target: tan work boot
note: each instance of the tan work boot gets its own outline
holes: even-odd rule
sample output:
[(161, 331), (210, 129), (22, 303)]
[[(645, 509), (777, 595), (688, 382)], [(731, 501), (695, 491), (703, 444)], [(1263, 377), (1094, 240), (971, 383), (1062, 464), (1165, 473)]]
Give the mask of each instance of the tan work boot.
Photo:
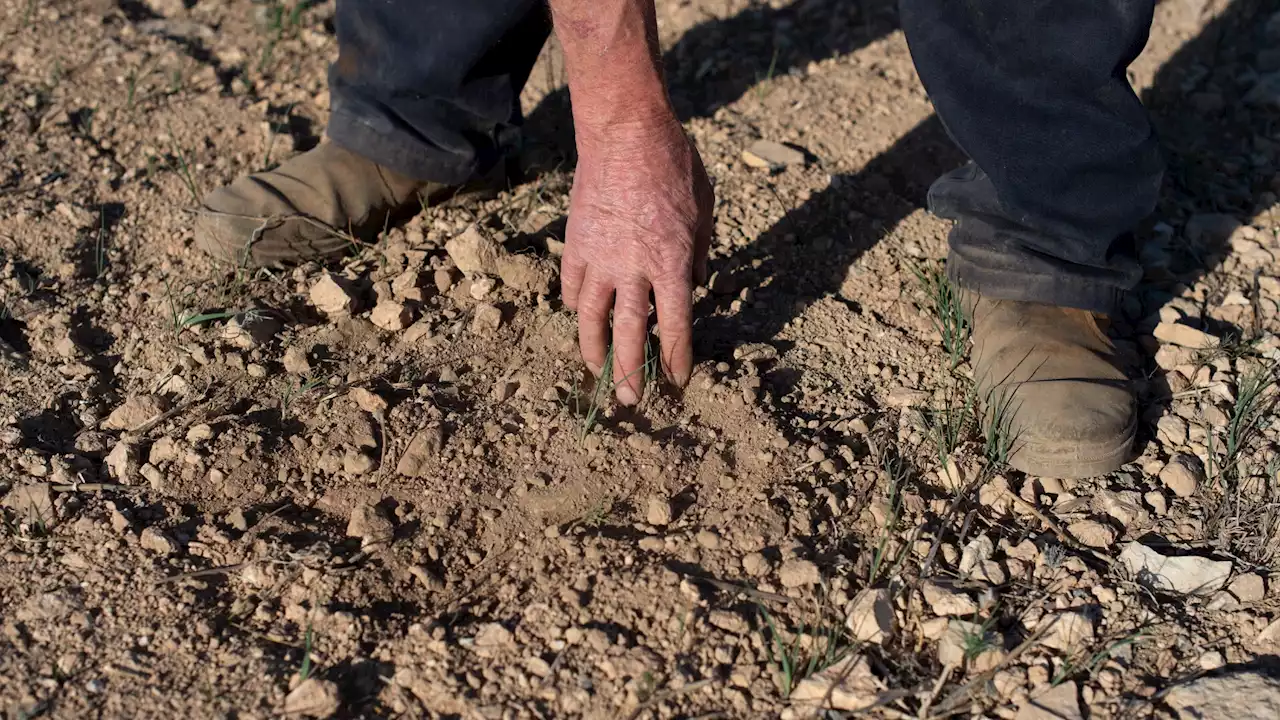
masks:
[(1102, 318), (1087, 311), (1032, 303), (988, 299), (966, 291), (961, 296), (972, 320), (974, 376), (989, 424), (997, 417), (1008, 443), (1008, 464), (1030, 475), (1058, 478), (1086, 478), (1112, 472), (1129, 460), (1136, 426), (1136, 407), (1127, 376), (1119, 366), (1114, 347), (1098, 323)]
[(334, 259), (351, 249), (351, 237), (363, 239), (382, 229), (391, 212), (411, 201), (416, 203), (419, 194), (432, 195), (447, 190), (446, 186), (418, 181), (395, 173), (333, 143), (325, 143), (286, 162), (275, 169), (242, 177), (206, 196), (194, 225), (196, 245), (216, 258), (241, 266), (272, 266)]

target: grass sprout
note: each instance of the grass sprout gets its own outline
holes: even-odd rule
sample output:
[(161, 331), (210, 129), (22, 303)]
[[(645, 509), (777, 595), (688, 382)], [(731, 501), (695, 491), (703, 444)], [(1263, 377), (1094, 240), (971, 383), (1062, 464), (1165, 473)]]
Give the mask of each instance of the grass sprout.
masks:
[(762, 637), (771, 664), (776, 667), (784, 698), (788, 698), (801, 681), (842, 661), (852, 652), (854, 645), (846, 635), (842, 622), (818, 620), (808, 624), (802, 620), (789, 641), (784, 638), (773, 615), (762, 605), (757, 605), (758, 611), (763, 621), (762, 634), (768, 629), (768, 637)]
[(953, 371), (963, 361), (971, 331), (970, 323), (964, 312), (959, 291), (951, 282), (941, 264), (932, 264), (927, 266), (919, 265), (912, 267), (912, 271), (929, 304), (934, 326), (941, 336), (943, 346), (948, 355)]

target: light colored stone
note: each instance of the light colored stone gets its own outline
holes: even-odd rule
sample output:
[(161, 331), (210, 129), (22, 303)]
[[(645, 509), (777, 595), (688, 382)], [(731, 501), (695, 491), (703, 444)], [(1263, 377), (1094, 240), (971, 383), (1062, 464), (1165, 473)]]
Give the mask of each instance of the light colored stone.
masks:
[(1138, 542), (1129, 542), (1123, 549), (1118, 558), (1138, 582), (1156, 590), (1181, 594), (1210, 595), (1225, 586), (1232, 570), (1232, 563), (1228, 561), (1217, 561), (1197, 556), (1166, 556)]
[(479, 627), (474, 638), (472, 647), (474, 652), (481, 657), (492, 658), (508, 650), (514, 649), (516, 645), (514, 635), (505, 627), (498, 623), (494, 622), (485, 624)]
[(995, 545), (986, 534), (980, 534), (963, 548), (958, 566), (958, 570), (963, 577), (970, 574), (984, 562), (990, 559), (994, 553)]
[(411, 307), (401, 302), (390, 300), (377, 303), (370, 315), (370, 321), (375, 325), (385, 330), (394, 332), (403, 330), (413, 323), (414, 313)]
[(334, 682), (310, 676), (287, 694), (284, 704), (284, 715), (293, 717), (330, 718), (338, 712), (341, 702), (338, 686)]
[(311, 286), (309, 296), (312, 305), (327, 316), (338, 317), (351, 314), (355, 307), (355, 299), (348, 290), (345, 280), (341, 281), (334, 274), (327, 273)]
[(1103, 549), (1110, 547), (1116, 541), (1116, 532), (1111, 526), (1094, 520), (1085, 519), (1074, 522), (1067, 526), (1068, 533), (1082, 544), (1088, 547)]
[(1164, 705), (1173, 711), (1177, 720), (1232, 720), (1248, 718), (1280, 718), (1280, 681), (1260, 672), (1243, 671), (1221, 675), (1213, 675), (1201, 677), (1168, 689), (1163, 698)]
[(1078, 610), (1068, 610), (1048, 617), (1043, 622), (1048, 625), (1042, 640), (1045, 646), (1067, 653), (1072, 653), (1086, 649), (1095, 638), (1094, 622), (1085, 612)]
[(177, 545), (172, 538), (162, 531), (153, 527), (147, 527), (142, 530), (139, 537), (139, 542), (140, 546), (161, 555), (169, 555), (177, 552)]
[(104, 461), (110, 475), (122, 484), (130, 484), (141, 468), (142, 463), (141, 454), (136, 443), (126, 440), (120, 440), (113, 448)]
[(766, 573), (769, 569), (769, 562), (761, 553), (755, 552), (744, 555), (741, 562), (744, 572), (753, 577), (758, 577)]
[(291, 346), (285, 350), (284, 354), (281, 361), (285, 370), (290, 373), (303, 376), (307, 376), (311, 374), (311, 367), (307, 356), (307, 352), (301, 348), (296, 346)]
[(364, 475), (373, 470), (376, 466), (376, 460), (369, 455), (357, 449), (352, 448), (347, 450), (344, 454), (342, 460), (343, 470), (348, 476), (356, 477)]
[(356, 404), (361, 409), (373, 415), (380, 415), (386, 411), (388, 407), (387, 401), (380, 396), (362, 387), (354, 387), (349, 390), (348, 395)]
[(1018, 709), (1015, 720), (1083, 720), (1079, 699), (1080, 686), (1075, 681), (1067, 681), (1054, 686), (1044, 686), (1034, 689), (1030, 694), (1028, 701)]
[(673, 519), (673, 514), (671, 503), (666, 498), (655, 496), (648, 499), (646, 518), (649, 524), (660, 527), (665, 526), (671, 523)]
[(444, 437), (442, 428), (438, 426), (429, 426), (416, 433), (398, 461), (396, 470), (401, 475), (409, 477), (429, 477), (433, 458), (438, 456), (444, 444)]
[(41, 525), (47, 528), (56, 524), (57, 517), (50, 485), (45, 482), (18, 486), (11, 489), (5, 497), (3, 505), (12, 510), (25, 522)]
[(1006, 654), (997, 635), (978, 623), (959, 619), (951, 619), (938, 642), (938, 660), (943, 666), (964, 667), (967, 662), (971, 671), (982, 672), (997, 666), (1004, 658)]
[(1198, 487), (1204, 480), (1204, 472), (1203, 467), (1198, 458), (1184, 454), (1178, 454), (1173, 456), (1161, 472), (1159, 476), (1160, 481), (1176, 495), (1182, 498), (1187, 498), (1194, 495)]
[(377, 544), (385, 544), (391, 542), (394, 536), (394, 527), (390, 520), (376, 507), (362, 502), (356, 504), (349, 517), (346, 533), (349, 537), (360, 537), (362, 548)]
[(742, 159), (749, 167), (764, 169), (770, 169), (805, 164), (805, 154), (800, 151), (786, 145), (772, 141), (762, 139), (755, 142), (742, 152)]
[(1151, 507), (1153, 512), (1158, 516), (1164, 516), (1168, 510), (1168, 502), (1163, 493), (1157, 490), (1146, 492), (1143, 497), (1146, 503)]
[(821, 579), (819, 568), (813, 562), (801, 559), (793, 559), (784, 561), (778, 571), (779, 582), (786, 588), (796, 588), (818, 584)]
[(881, 644), (892, 635), (894, 627), (894, 613), (890, 595), (887, 589), (864, 589), (850, 603), (846, 610), (846, 626), (856, 641)]
[(1249, 603), (1262, 601), (1266, 596), (1265, 581), (1262, 576), (1256, 573), (1245, 573), (1233, 579), (1226, 589), (1241, 602)]
[(866, 658), (859, 654), (850, 656), (800, 681), (792, 691), (789, 698), (793, 704), (811, 707), (815, 706), (849, 712), (854, 712), (868, 708), (879, 702), (878, 684)]
[(922, 583), (921, 590), (925, 601), (935, 615), (944, 616), (956, 616), (971, 615), (979, 610), (977, 604), (966, 593), (949, 588), (930, 581)]
[(1218, 346), (1220, 341), (1217, 337), (1183, 324), (1177, 323), (1160, 323), (1153, 331), (1154, 337), (1162, 342), (1193, 349), (1210, 349)]
[(962, 489), (966, 486), (968, 479), (966, 474), (956, 461), (954, 457), (948, 457), (946, 463), (938, 472), (938, 476), (942, 486), (946, 490), (954, 492)]
[(527, 292), (539, 295), (549, 295), (557, 274), (557, 266), (553, 263), (530, 255), (506, 254), (497, 258), (496, 269), (498, 276), (506, 287), (519, 292)]
[(989, 508), (999, 515), (1007, 514), (1011, 510), (1013, 502), (1013, 494), (1008, 480), (1002, 476), (995, 476), (981, 486), (978, 492), (978, 499), (979, 503)]
[(114, 409), (102, 423), (101, 428), (108, 430), (132, 431), (140, 427), (162, 414), (169, 409), (169, 404), (162, 396), (154, 395), (138, 395), (130, 397), (121, 405)]
[(471, 332), (478, 334), (488, 334), (497, 330), (502, 322), (502, 311), (492, 304), (482, 303), (476, 306), (471, 325)]
[(472, 225), (459, 235), (446, 243), (445, 249), (458, 269), (469, 275), (496, 275), (498, 257), (505, 252), (503, 248), (483, 234), (476, 226)]
[(1188, 427), (1186, 421), (1174, 414), (1166, 414), (1157, 421), (1157, 436), (1163, 444), (1175, 447), (1183, 445), (1188, 441)]

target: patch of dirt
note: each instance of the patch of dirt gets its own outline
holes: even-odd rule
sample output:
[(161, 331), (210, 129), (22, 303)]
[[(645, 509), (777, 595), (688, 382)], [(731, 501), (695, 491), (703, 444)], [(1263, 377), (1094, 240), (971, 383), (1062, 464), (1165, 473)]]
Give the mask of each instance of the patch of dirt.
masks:
[[(685, 393), (652, 387), (638, 410), (611, 406), (577, 360), (574, 322), (543, 273), (560, 246), (572, 165), (562, 63), (551, 42), (525, 94), (531, 139), (547, 170), (494, 198), (426, 209), (337, 267), (254, 272), (214, 266), (192, 247), (190, 207), (207, 191), (315, 145), (325, 126), (334, 3), (0, 0), (0, 464), (0, 706), (11, 718), (336, 717), (816, 717), (826, 708), (894, 717), (1148, 717), (1215, 702), (1213, 692), (1164, 693), (1185, 680), (1266, 668), (1280, 649), (1275, 363), (1280, 359), (1280, 101), (1275, 98), (1280, 16), (1261, 0), (1171, 0), (1160, 5), (1149, 46), (1130, 72), (1166, 141), (1171, 167), (1160, 209), (1139, 231), (1147, 280), (1112, 324), (1143, 401), (1138, 458), (1120, 472), (1087, 483), (1028, 477), (1004, 467), (966, 405), (969, 365), (951, 368), (929, 295), (916, 278), (943, 258), (948, 224), (922, 209), (928, 183), (960, 162), (916, 78), (890, 2), (661, 0), (660, 28), (674, 100), (717, 185), (710, 286), (698, 290), (697, 373)], [(493, 277), (463, 274), (445, 244), (467, 233), (513, 260)]]

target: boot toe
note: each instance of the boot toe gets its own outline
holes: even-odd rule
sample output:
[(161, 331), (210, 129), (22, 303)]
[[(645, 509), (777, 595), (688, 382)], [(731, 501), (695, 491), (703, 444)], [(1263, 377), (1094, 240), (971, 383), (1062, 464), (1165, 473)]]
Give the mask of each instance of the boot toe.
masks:
[(1104, 474), (1113, 470), (1128, 460), (1136, 427), (1133, 395), (1123, 385), (1105, 380), (1089, 381), (1066, 381), (1030, 382), (1019, 388), (1010, 407), (1009, 434), (1009, 465), (1030, 475), (1063, 478), (1083, 478)]

